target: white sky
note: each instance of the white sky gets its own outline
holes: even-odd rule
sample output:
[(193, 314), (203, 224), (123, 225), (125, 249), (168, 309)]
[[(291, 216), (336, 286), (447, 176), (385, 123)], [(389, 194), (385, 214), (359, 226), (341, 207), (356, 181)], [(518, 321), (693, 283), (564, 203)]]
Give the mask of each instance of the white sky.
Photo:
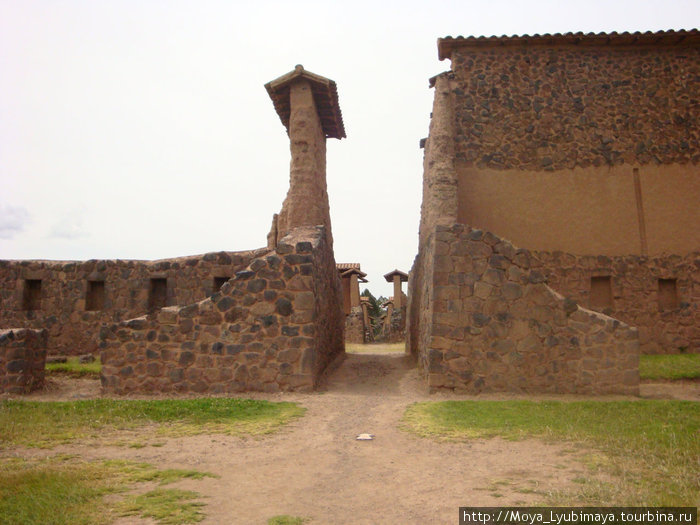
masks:
[(450, 67), (449, 61), (438, 62), (436, 40), (443, 36), (691, 29), (700, 24), (700, 0), (474, 1), (288, 1), (0, 0), (0, 259), (162, 258), (224, 250), (241, 251), (265, 246), (272, 214), (279, 211), (288, 187), (289, 152), (287, 135), (263, 86), (300, 63), (310, 71), (336, 80), (348, 139), (328, 141), (328, 186), (337, 262), (361, 262), (374, 295), (392, 295), (392, 288), (381, 276), (395, 268), (408, 272), (416, 253), (421, 194), (422, 156), (418, 140), (427, 136), (432, 99), (428, 78)]

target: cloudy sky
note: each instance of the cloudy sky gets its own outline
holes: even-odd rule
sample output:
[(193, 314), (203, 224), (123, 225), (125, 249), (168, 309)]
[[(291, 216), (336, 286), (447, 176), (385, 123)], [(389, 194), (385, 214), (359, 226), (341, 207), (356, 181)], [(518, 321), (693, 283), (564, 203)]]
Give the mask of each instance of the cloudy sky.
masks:
[(264, 246), (272, 215), (279, 210), (288, 187), (289, 141), (263, 85), (301, 63), (308, 70), (336, 80), (348, 138), (328, 143), (328, 183), (337, 262), (360, 262), (374, 294), (391, 295), (391, 289), (381, 276), (395, 267), (408, 272), (416, 253), (422, 170), (421, 138), (427, 136), (432, 100), (427, 78), (449, 68), (449, 62), (437, 61), (436, 39), (443, 36), (688, 29), (700, 26), (700, 4), (697, 0), (477, 1), (296, 1), (0, 0), (0, 259), (162, 258), (223, 250), (244, 250)]

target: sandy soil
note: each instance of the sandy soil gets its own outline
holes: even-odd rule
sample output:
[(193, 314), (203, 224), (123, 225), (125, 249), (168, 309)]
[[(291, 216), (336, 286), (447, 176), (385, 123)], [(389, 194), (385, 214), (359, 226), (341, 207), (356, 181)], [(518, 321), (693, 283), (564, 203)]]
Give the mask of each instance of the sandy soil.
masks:
[[(417, 371), (403, 355), (371, 355), (349, 354), (344, 361), (336, 363), (322, 388), (314, 394), (256, 395), (252, 397), (299, 402), (308, 409), (306, 415), (275, 434), (256, 439), (214, 435), (162, 439), (142, 434), (141, 439), (162, 442), (164, 446), (135, 449), (122, 446), (63, 446), (53, 449), (52, 453), (78, 453), (86, 458), (120, 458), (148, 462), (162, 468), (185, 468), (213, 472), (221, 478), (179, 482), (177, 486), (202, 493), (207, 503), (205, 524), (265, 524), (268, 518), (280, 514), (308, 517), (313, 524), (412, 524), (457, 523), (458, 506), (525, 505), (543, 500), (547, 492), (575, 487), (573, 479), (589, 474), (580, 461), (588, 451), (531, 440), (514, 442), (495, 439), (450, 444), (417, 437), (399, 429), (399, 421), (407, 405), (420, 400), (463, 399), (467, 396), (428, 395)], [(99, 384), (90, 380), (55, 380), (49, 389), (27, 397), (39, 400), (77, 399), (99, 397)], [(683, 385), (659, 384), (641, 388), (643, 397), (682, 398), (700, 400), (700, 384)], [(373, 441), (356, 441), (359, 433), (374, 434)], [(508, 399), (520, 396), (490, 395), (478, 399)], [(118, 523), (150, 523), (129, 518)], [(550, 396), (546, 398), (570, 399), (574, 397)]]

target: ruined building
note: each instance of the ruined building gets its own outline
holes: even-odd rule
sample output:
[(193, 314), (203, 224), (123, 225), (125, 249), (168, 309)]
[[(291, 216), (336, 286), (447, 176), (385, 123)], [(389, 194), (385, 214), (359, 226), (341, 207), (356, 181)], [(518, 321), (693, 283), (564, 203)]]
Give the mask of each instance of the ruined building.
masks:
[(361, 270), (361, 263), (337, 263), (337, 267), (341, 280), (341, 284), (343, 296), (343, 308), (345, 315), (345, 341), (349, 343), (367, 343), (371, 338), (371, 328), (367, 308), (367, 304), (361, 301), (359, 284), (368, 282), (366, 278), (367, 274)]
[(697, 30), (638, 34), (579, 34), (478, 38), (446, 38), (438, 40), (439, 59), (451, 59), (451, 69), (431, 79), (435, 94), (429, 137), (425, 142), (423, 198), (419, 239), (420, 246), (409, 285), (410, 350), (419, 358), (431, 387), (471, 391), (498, 390), (580, 392), (635, 392), (637, 344), (646, 352), (700, 351), (700, 149), (698, 123), (700, 112), (700, 34)]
[[(0, 333), (0, 345), (14, 356), (7, 368), (29, 370), (33, 345), (26, 344), (26, 360), (13, 347), (16, 342), (45, 337), (44, 342), (52, 353), (86, 353), (101, 348), (103, 388), (109, 392), (228, 392), (248, 390), (311, 390), (325, 366), (343, 350), (343, 315), (340, 282), (334, 260), (325, 173), (326, 138), (344, 138), (345, 134), (335, 82), (298, 67), (265, 86), (289, 135), (291, 152), (290, 189), (279, 214), (275, 216), (266, 248), (245, 252), (223, 252), (158, 261), (90, 261), (84, 262), (0, 261), (0, 327), (47, 328), (47, 332), (8, 331)], [(32, 383), (28, 378), (10, 378), (16, 383)]]
[[(424, 142), (424, 176), (418, 253), (408, 280), (407, 307), (400, 286), (407, 276), (398, 270), (384, 276), (396, 286), (386, 332), (406, 324), (408, 348), (424, 371), (429, 387), (469, 392), (498, 391), (601, 393), (637, 393), (639, 352), (700, 352), (700, 32), (694, 30), (638, 34), (580, 34), (479, 38), (445, 38), (438, 41), (439, 58), (451, 60), (451, 69), (430, 80), (435, 93), (429, 136)], [(41, 385), (45, 352), (66, 354), (102, 351), (104, 389), (110, 392), (211, 392), (305, 390), (313, 388), (328, 363), (343, 351), (344, 328), (348, 322), (349, 340), (367, 340), (368, 315), (359, 296), (358, 281), (366, 276), (359, 268), (336, 266), (325, 177), (326, 139), (346, 137), (335, 83), (298, 67), (265, 86), (291, 141), (290, 188), (280, 212), (274, 216), (266, 247), (247, 252), (221, 252), (157, 261), (0, 261), (0, 390), (23, 392)]]

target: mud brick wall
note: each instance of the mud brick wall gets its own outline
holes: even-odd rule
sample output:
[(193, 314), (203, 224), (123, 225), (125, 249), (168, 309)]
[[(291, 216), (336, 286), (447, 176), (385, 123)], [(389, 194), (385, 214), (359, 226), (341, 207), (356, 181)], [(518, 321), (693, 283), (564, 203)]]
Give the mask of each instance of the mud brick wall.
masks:
[(429, 345), (420, 353), (430, 388), (448, 388), (471, 393), (501, 391), (603, 394), (608, 393), (638, 394), (639, 344), (637, 330), (605, 315), (587, 310), (558, 294), (546, 285), (543, 273), (532, 267), (532, 255), (489, 233), (456, 224), (451, 227), (437, 226), (435, 233), (435, 255), (432, 298), (434, 302)]
[(546, 46), (534, 45), (456, 49), (451, 56), (456, 85), (456, 158), (482, 168), (536, 170), (558, 170), (567, 168), (626, 164), (637, 165), (700, 162), (700, 136), (697, 132), (698, 107), (697, 96), (700, 79), (700, 47), (601, 46), (590, 47), (570, 45)]
[[(587, 308), (603, 312), (639, 329), (640, 348), (643, 353), (655, 353), (700, 352), (700, 252), (682, 256), (671, 255), (650, 257), (632, 256), (580, 256), (559, 252), (534, 252), (533, 266), (537, 265), (547, 279), (551, 287)], [(659, 279), (674, 282), (677, 296), (666, 303)], [(609, 289), (609, 297), (596, 298), (592, 282), (595, 278), (601, 281), (600, 285)]]
[(142, 317), (104, 327), (101, 333), (102, 385), (107, 392), (122, 394), (133, 392), (178, 392), (219, 393), (247, 391), (311, 390), (328, 363), (343, 351), (343, 334), (344, 318), (339, 278), (323, 227), (295, 229), (278, 243), (277, 249), (252, 260), (246, 269), (238, 272), (212, 297), (190, 305), (165, 308)]
[[(264, 250), (241, 252), (217, 252), (200, 255), (153, 261), (122, 260), (50, 261), (31, 260), (23, 261), (0, 260), (0, 327), (46, 328), (48, 332), (48, 353), (74, 355), (97, 352), (99, 327), (104, 323), (124, 320), (144, 314), (149, 310), (149, 295), (152, 278), (167, 279), (166, 305), (188, 304), (202, 299), (212, 294), (216, 278), (229, 278), (236, 272), (246, 267), (255, 256)], [(34, 309), (26, 310), (26, 280), (42, 281)], [(90, 280), (104, 282), (101, 305), (90, 305), (87, 299)]]
[(21, 329), (14, 329), (0, 330), (0, 393), (25, 394), (42, 387), (44, 383), (47, 339), (48, 334), (46, 330)]

